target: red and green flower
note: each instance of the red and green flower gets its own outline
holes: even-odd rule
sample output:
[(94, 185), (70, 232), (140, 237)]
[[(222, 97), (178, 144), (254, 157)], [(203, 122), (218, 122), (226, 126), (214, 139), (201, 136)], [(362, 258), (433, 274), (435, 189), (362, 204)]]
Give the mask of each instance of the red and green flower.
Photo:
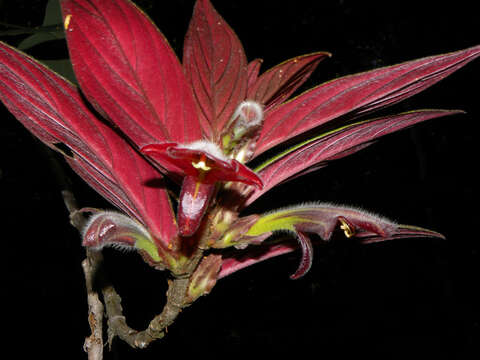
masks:
[[(175, 275), (183, 274), (196, 248), (207, 254), (192, 274), (190, 301), (211, 290), (217, 279), (263, 260), (299, 249), (303, 252), (300, 265), (293, 278), (301, 277), (311, 266), (312, 246), (307, 234), (315, 233), (327, 242), (335, 231), (343, 232), (345, 236), (366, 243), (408, 237), (443, 237), (439, 233), (417, 227), (398, 224), (376, 215), (346, 206), (314, 203), (270, 211), (262, 215), (243, 216), (242, 211), (274, 187), (364, 148), (380, 137), (427, 120), (459, 113), (455, 110), (420, 110), (372, 118), (370, 112), (392, 105), (424, 90), (480, 56), (480, 46), (424, 58), (335, 79), (290, 98), (329, 53), (319, 52), (292, 58), (260, 74), (261, 59), (247, 60), (242, 45), (234, 32), (207, 0), (198, 0), (185, 38), (182, 61), (178, 59), (165, 38), (145, 14), (128, 0), (61, 0), (70, 58), (79, 84), (78, 88), (27, 55), (5, 44), (0, 43), (0, 97), (6, 106), (26, 128), (52, 149), (62, 152), (61, 143), (71, 151), (64, 158), (78, 174), (122, 213), (97, 211), (84, 232), (84, 246), (99, 248), (111, 244), (138, 250), (149, 264), (160, 269), (168, 269)], [(253, 168), (250, 163), (268, 151), (271, 156)], [(290, 236), (272, 241), (271, 234), (285, 230)], [(224, 248), (236, 249), (222, 254)]]

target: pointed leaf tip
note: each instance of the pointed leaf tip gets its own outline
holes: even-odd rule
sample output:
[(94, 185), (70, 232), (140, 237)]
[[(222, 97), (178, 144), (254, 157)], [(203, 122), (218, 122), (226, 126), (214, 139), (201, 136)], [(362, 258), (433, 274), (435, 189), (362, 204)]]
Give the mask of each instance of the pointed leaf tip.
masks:
[(255, 100), (265, 105), (265, 111), (270, 111), (277, 106), (286, 100), (309, 78), (320, 62), (332, 54), (325, 52), (318, 52), (293, 58), (285, 61), (261, 74), (255, 82), (249, 88), (247, 94), (247, 98)]
[(431, 119), (458, 114), (463, 112), (458, 110), (437, 110), (433, 109), (412, 111), (395, 115), (366, 120), (340, 127), (307, 140), (288, 149), (257, 167), (255, 171), (261, 176), (265, 185), (261, 190), (257, 189), (251, 192), (244, 206), (248, 206), (265, 193), (277, 185), (307, 173), (325, 165), (330, 161), (350, 155), (370, 145), (378, 138)]
[(347, 114), (350, 116), (357, 117), (377, 109), (395, 104), (422, 91), (448, 76), (468, 63), (480, 56), (480, 45), (459, 51), (427, 57), (335, 79), (308, 90), (295, 98), (275, 108), (266, 116), (262, 133), (258, 141), (255, 156), (287, 140)]

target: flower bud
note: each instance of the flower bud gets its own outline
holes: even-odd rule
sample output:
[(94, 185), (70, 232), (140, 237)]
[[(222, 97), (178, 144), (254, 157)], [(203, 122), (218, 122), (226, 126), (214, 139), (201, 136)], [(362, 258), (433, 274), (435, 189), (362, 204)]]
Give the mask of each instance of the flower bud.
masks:
[(162, 262), (157, 248), (152, 237), (145, 227), (137, 221), (123, 214), (111, 211), (100, 211), (90, 217), (83, 231), (82, 237), (84, 246), (99, 250), (106, 246), (110, 246), (118, 249), (127, 250), (136, 250), (140, 251), (146, 261), (153, 265)]
[(237, 108), (231, 118), (231, 119), (221, 137), (224, 152), (241, 163), (244, 163), (248, 161), (253, 153), (263, 122), (263, 110), (261, 105), (254, 101), (248, 100), (241, 103)]
[(190, 283), (187, 290), (187, 302), (190, 303), (194, 301), (201, 296), (205, 295), (209, 293), (216, 283), (217, 277), (221, 267), (222, 263), (222, 257), (219, 255), (210, 254), (202, 259), (202, 260), (193, 274), (190, 280)]

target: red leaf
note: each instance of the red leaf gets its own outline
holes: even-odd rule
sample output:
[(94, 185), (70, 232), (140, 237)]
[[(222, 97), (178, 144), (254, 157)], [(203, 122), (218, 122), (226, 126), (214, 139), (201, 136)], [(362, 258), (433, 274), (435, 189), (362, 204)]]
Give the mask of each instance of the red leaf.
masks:
[(323, 52), (316, 53), (300, 56), (290, 59), (270, 69), (261, 75), (253, 86), (248, 88), (247, 98), (257, 101), (265, 106), (265, 112), (271, 110), (284, 101), (309, 78), (320, 62), (327, 57), (331, 56), (331, 54)]
[(321, 125), (340, 116), (347, 114), (354, 116), (358, 116), (377, 108), (387, 106), (409, 97), (423, 90), (449, 75), (480, 55), (480, 45), (471, 48), (451, 53), (428, 57), (400, 64), (340, 78), (326, 83), (307, 91), (290, 101), (275, 109), (266, 116), (262, 133), (258, 142), (255, 156), (284, 141)]
[(278, 158), (264, 166), (260, 166), (261, 170), (256, 169), (264, 184), (263, 189), (255, 189), (247, 201), (246, 207), (267, 191), (279, 184), (317, 168), (325, 165), (325, 162), (347, 156), (368, 146), (375, 139), (421, 122), (438, 117), (461, 113), (461, 111), (433, 110), (421, 110), (359, 122), (328, 133), (310, 141)]
[(249, 89), (254, 85), (257, 80), (261, 65), (264, 61), (261, 59), (257, 58), (248, 63), (247, 70), (247, 88)]
[(55, 144), (62, 143), (69, 147), (73, 153), (73, 157), (66, 156), (68, 162), (83, 179), (115, 205), (147, 226), (151, 234), (166, 245), (176, 237), (177, 231), (173, 214), (166, 191), (152, 184), (146, 184), (154, 180), (160, 180), (161, 175), (122, 138), (108, 126), (93, 116), (84, 104), (80, 95), (74, 86), (42, 65), (18, 51), (0, 43), (0, 97), (11, 112), (36, 136), (47, 145), (56, 150)]
[(63, 0), (61, 4), (66, 27), (66, 35), (72, 63), (78, 80), (82, 90), (97, 110), (113, 122), (139, 147), (155, 142), (169, 140), (185, 143), (201, 138), (201, 132), (191, 91), (185, 79), (181, 65), (165, 38), (147, 17), (128, 0)]
[(207, 133), (211, 141), (216, 141), (223, 128), (241, 101), (245, 99), (247, 82), (247, 63), (243, 48), (235, 33), (220, 15), (216, 11), (208, 0), (198, 0), (185, 38), (183, 61), (187, 78), (191, 84), (197, 104), (200, 121), (210, 123), (211, 132)]

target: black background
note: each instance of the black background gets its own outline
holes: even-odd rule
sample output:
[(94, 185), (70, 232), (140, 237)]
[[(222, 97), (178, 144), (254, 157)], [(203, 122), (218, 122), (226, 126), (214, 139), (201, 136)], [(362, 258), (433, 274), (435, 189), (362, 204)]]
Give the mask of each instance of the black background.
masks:
[[(316, 247), (312, 270), (299, 281), (288, 280), (299, 260), (298, 252), (245, 269), (219, 282), (211, 294), (184, 310), (165, 338), (144, 351), (132, 350), (118, 341), (111, 352), (106, 352), (106, 359), (157, 359), (175, 356), (220, 356), (243, 353), (256, 357), (260, 352), (274, 354), (292, 350), (301, 355), (339, 359), (357, 355), (387, 359), (414, 357), (453, 359), (479, 358), (480, 325), (477, 266), (479, 261), (476, 173), (477, 123), (480, 119), (478, 82), (480, 65), (478, 60), (423, 93), (388, 110), (389, 114), (417, 108), (464, 109), (468, 114), (432, 121), (383, 139), (374, 146), (270, 192), (252, 207), (251, 212), (307, 201), (326, 201), (363, 207), (399, 221), (436, 230), (446, 235), (447, 241), (413, 239), (363, 246), (343, 240)], [(0, 291), (4, 302), (2, 327), (8, 334), (1, 337), (4, 349), (14, 348), (20, 358), (33, 348), (38, 356), (62, 359), (86, 358), (81, 345), (89, 333), (84, 282), (80, 264), (84, 256), (77, 233), (71, 226), (42, 146), (2, 107), (0, 142), (0, 174), (3, 283)], [(321, 63), (305, 88), (338, 76), (480, 44), (478, 15), (473, 2), (457, 1), (445, 5), (432, 1), (401, 1), (296, 0), (285, 3), (258, 0), (216, 1), (212, 3), (239, 35), (249, 59), (264, 58), (263, 70), (293, 56), (320, 50), (332, 52), (334, 57)], [(108, 271), (121, 295), (129, 325), (142, 330), (162, 307), (166, 288), (164, 274), (151, 270), (137, 255), (106, 251)], [(137, 2), (155, 21), (179, 54), (194, 1), (163, 1), (143, 0)], [(41, 23), (46, 1), (0, 1), (0, 20), (20, 25), (36, 26)], [(78, 179), (73, 177), (76, 194), (83, 206), (106, 207), (110, 206)], [(66, 48), (60, 43), (30, 51), (35, 56), (56, 56)], [(3, 38), (15, 45), (21, 38)]]

